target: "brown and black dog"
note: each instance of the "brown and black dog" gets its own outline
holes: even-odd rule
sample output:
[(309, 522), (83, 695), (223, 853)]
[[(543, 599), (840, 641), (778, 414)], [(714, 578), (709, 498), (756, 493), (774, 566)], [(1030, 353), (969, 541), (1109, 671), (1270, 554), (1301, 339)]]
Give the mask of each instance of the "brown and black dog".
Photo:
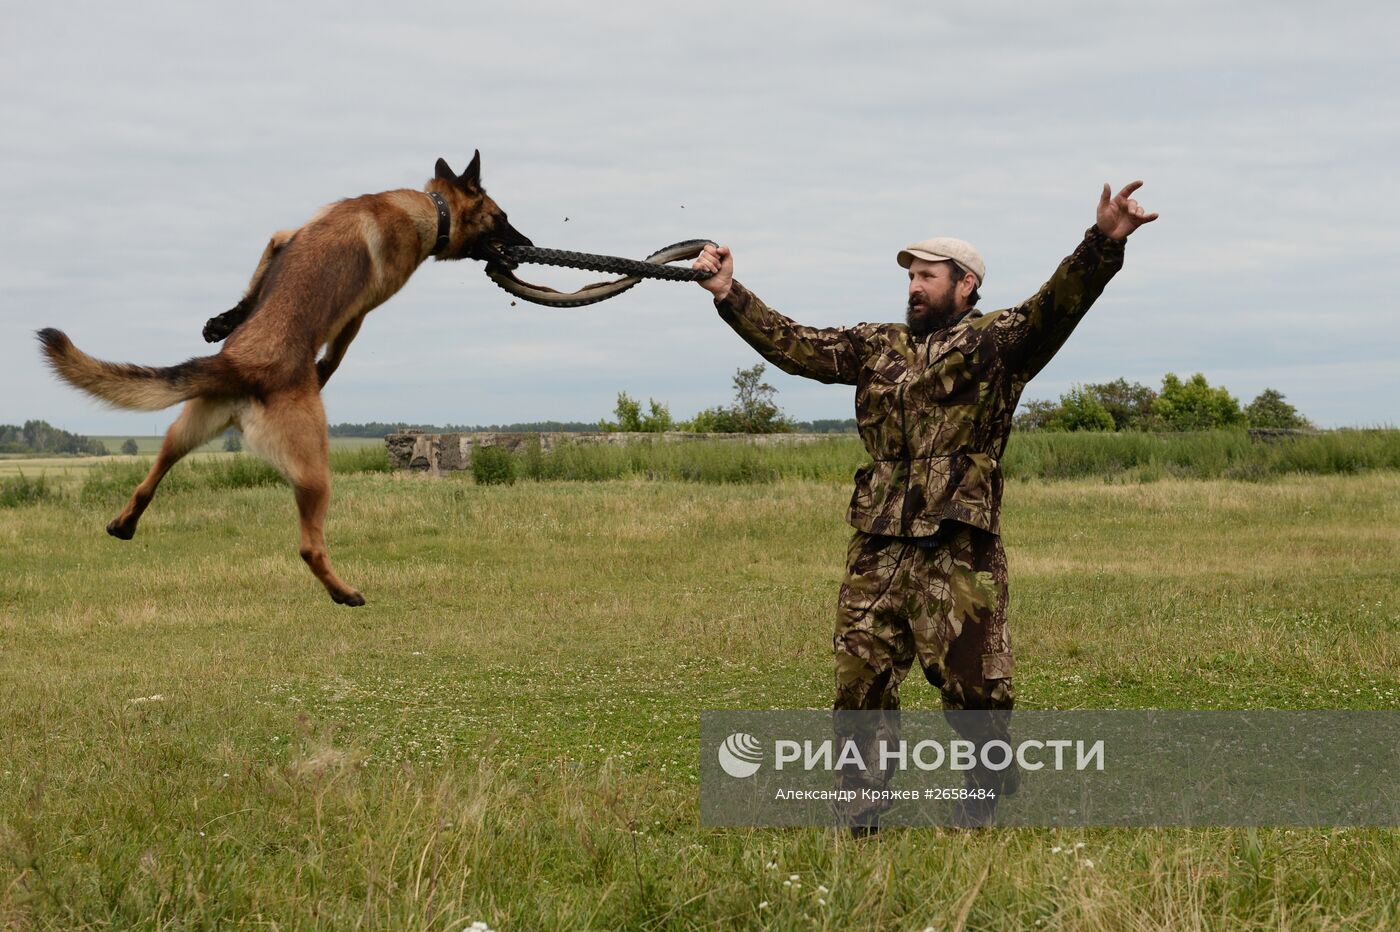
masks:
[(512, 265), (505, 250), (512, 245), (531, 245), (481, 187), (479, 151), (460, 177), (441, 158), (423, 192), (401, 189), (344, 200), (323, 208), (298, 230), (276, 234), (263, 254), (241, 306), (247, 314), (218, 353), (164, 368), (110, 363), (83, 354), (60, 330), (44, 329), (37, 333), (50, 365), (62, 380), (114, 406), (134, 410), (159, 410), (184, 400), (185, 407), (169, 429), (152, 468), (106, 531), (115, 537), (130, 540), (162, 477), (178, 460), (233, 424), (241, 428), (251, 448), (281, 471), (293, 487), (300, 518), (300, 554), (335, 602), (353, 606), (365, 604), (363, 595), (336, 576), (329, 560), (322, 530), (330, 495), (329, 444), (320, 390), (338, 366), (367, 313), (395, 294), (431, 254), (440, 260), (477, 259)]

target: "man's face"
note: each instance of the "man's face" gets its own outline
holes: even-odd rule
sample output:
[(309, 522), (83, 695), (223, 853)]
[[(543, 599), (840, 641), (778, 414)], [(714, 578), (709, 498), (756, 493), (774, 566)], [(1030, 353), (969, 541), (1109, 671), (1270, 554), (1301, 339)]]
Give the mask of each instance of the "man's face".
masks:
[(964, 308), (961, 306), (966, 297), (959, 294), (959, 285), (963, 277), (954, 263), (947, 261), (932, 261), (914, 258), (908, 270), (909, 284), (906, 321), (912, 333), (922, 336), (935, 332), (952, 323)]

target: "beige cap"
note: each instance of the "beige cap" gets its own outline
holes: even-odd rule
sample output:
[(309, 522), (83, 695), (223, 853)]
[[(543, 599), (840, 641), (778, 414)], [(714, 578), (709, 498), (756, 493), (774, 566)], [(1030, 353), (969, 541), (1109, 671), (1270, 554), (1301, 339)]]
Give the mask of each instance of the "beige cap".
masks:
[(969, 243), (963, 240), (947, 237), (938, 237), (914, 243), (899, 252), (897, 256), (898, 264), (905, 269), (909, 268), (915, 258), (936, 262), (952, 260), (976, 276), (979, 286), (983, 283), (985, 272), (985, 264), (979, 252)]

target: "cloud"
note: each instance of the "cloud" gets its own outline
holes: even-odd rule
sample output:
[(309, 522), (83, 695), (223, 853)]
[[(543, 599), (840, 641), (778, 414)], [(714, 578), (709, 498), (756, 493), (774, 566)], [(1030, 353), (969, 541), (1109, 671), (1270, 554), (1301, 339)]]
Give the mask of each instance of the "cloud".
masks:
[[(742, 280), (803, 323), (834, 325), (898, 317), (905, 284), (891, 257), (906, 242), (939, 232), (971, 238), (989, 259), (985, 307), (1012, 305), (1034, 291), (1090, 223), (1099, 184), (1146, 177), (1143, 199), (1163, 216), (1131, 242), (1126, 268), (1030, 394), (1119, 374), (1155, 383), (1166, 369), (1231, 373), (1237, 395), (1265, 377), (1322, 424), (1394, 421), (1396, 393), (1384, 364), (1400, 345), (1390, 260), (1400, 237), (1382, 206), (1394, 200), (1398, 69), (1390, 52), (1397, 14), (1375, 2), (1318, 11), (1295, 3), (1134, 5), (989, 3), (957, 10), (899, 5), (719, 4), (678, 13), (650, 4), (521, 4), (469, 12), (459, 4), (419, 5), (410, 17), (368, 4), (337, 5), (334, 18), (312, 7), (264, 4), (212, 9), (139, 3), (17, 7), (0, 39), (0, 192), (9, 222), (0, 231), (0, 336), (14, 358), (0, 373), (0, 423), (37, 416), (95, 433), (154, 419), (99, 410), (44, 372), (28, 336), (36, 326), (62, 325), (84, 349), (117, 359), (164, 365), (208, 350), (197, 336), (204, 319), (236, 301), (268, 236), (338, 197), (424, 182), (439, 154), (459, 165), (479, 146), (488, 188), (536, 243), (635, 256), (697, 234), (733, 244)], [(565, 315), (510, 303), (470, 264), (428, 266), (368, 323), (326, 396), (334, 418), (494, 421), (604, 416), (618, 389), (670, 401), (676, 413), (728, 400), (733, 369), (756, 360), (693, 286), (645, 283), (618, 300)], [(801, 417), (847, 416), (850, 392), (774, 375), (785, 408)], [(590, 279), (533, 267), (528, 277), (562, 288)]]

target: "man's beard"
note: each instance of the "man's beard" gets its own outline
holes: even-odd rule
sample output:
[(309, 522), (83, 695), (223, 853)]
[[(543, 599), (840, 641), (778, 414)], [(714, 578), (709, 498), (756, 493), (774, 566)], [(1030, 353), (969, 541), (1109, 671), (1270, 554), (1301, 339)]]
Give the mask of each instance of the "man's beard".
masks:
[(926, 304), (922, 295), (911, 295), (907, 304), (906, 322), (911, 332), (917, 336), (926, 336), (945, 328), (955, 322), (958, 315), (954, 295), (947, 295)]

